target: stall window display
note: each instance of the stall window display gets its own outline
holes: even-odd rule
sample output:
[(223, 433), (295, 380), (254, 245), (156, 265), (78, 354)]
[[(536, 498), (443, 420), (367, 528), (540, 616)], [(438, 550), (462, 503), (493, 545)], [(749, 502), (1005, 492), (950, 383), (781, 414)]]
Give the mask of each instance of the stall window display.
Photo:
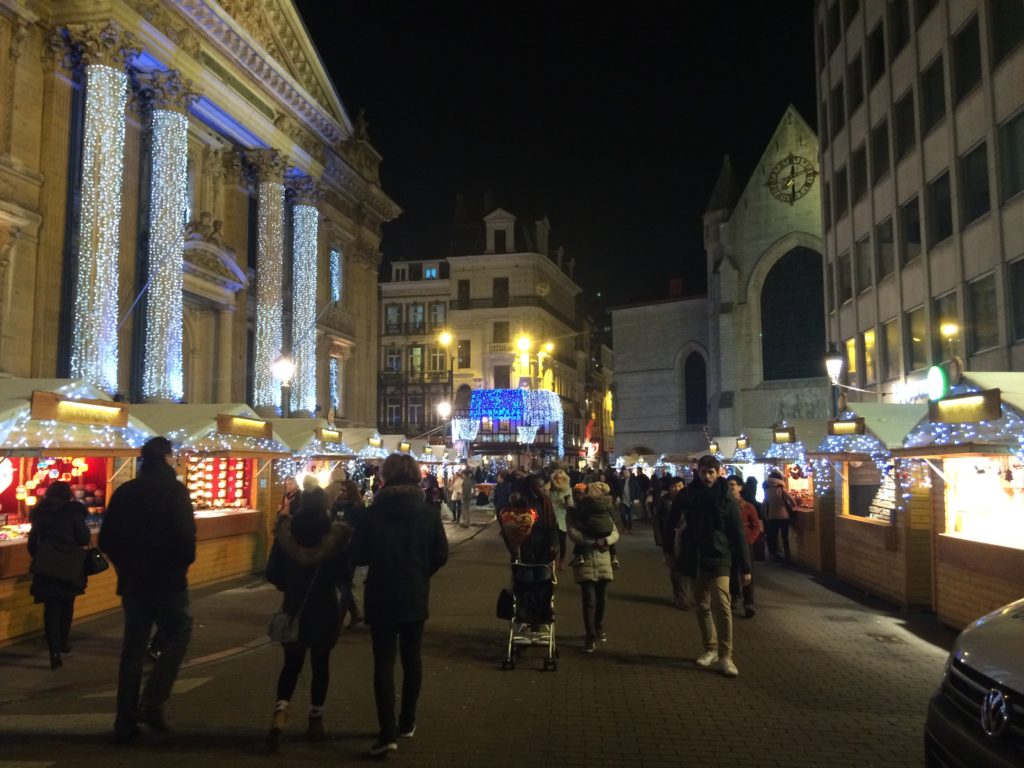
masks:
[(242, 458), (201, 456), (193, 455), (188, 457), (186, 473), (186, 485), (196, 510), (218, 510), (250, 507), (254, 460)]
[(851, 516), (891, 523), (893, 511), (896, 507), (896, 485), (893, 464), (887, 464), (880, 467), (877, 462), (869, 461), (852, 461), (847, 464), (848, 482), (848, 500), (846, 513)]
[(1015, 455), (1002, 456), (980, 456), (949, 458), (944, 460), (942, 470), (945, 477), (946, 509), (946, 534), (960, 538), (1024, 550), (1024, 462)]
[(779, 470), (786, 481), (786, 489), (792, 499), (795, 506), (802, 509), (814, 509), (814, 502), (812, 481), (805, 467), (800, 463), (784, 464)]
[(106, 504), (107, 460), (76, 457), (54, 457), (50, 458), (5, 458), (0, 461), (0, 542), (20, 539), (28, 534), (31, 509), (37, 505), (51, 483), (59, 480), (70, 483), (74, 498), (84, 504), (88, 511), (87, 523), (92, 527), (99, 527)]

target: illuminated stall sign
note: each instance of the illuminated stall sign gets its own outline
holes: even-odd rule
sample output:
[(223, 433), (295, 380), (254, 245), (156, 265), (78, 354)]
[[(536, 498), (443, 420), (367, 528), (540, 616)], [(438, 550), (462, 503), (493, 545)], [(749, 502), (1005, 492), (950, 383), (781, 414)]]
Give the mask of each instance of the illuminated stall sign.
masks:
[(128, 427), (128, 404), (109, 401), (71, 398), (55, 393), (36, 390), (32, 393), (30, 418), (93, 426)]
[(273, 439), (272, 424), (267, 421), (247, 417), (225, 414), (217, 414), (217, 431), (224, 435), (232, 435), (264, 439)]
[(829, 421), (828, 426), (828, 435), (862, 435), (866, 433), (865, 420), (862, 416), (854, 419), (833, 421)]
[(795, 429), (791, 427), (774, 426), (772, 430), (773, 432), (773, 442), (777, 444), (788, 444), (796, 442)]
[(935, 423), (958, 424), (997, 420), (1001, 418), (1001, 394), (999, 389), (992, 389), (979, 392), (968, 393), (949, 397), (929, 403), (929, 421)]
[(323, 428), (317, 428), (315, 431), (316, 437), (322, 442), (340, 444), (342, 443), (342, 432), (338, 430)]

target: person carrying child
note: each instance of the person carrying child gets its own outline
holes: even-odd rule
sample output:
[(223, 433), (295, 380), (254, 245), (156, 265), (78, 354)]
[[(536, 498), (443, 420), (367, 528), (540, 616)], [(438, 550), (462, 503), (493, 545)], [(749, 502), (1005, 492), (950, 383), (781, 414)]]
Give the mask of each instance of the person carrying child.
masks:
[[(578, 507), (578, 520), (583, 533), (594, 538), (609, 537), (614, 529), (619, 529), (621, 525), (615, 512), (615, 507), (610, 494), (610, 488), (606, 483), (598, 481), (584, 486), (582, 499), (589, 496), (594, 499), (607, 499), (608, 505), (606, 516), (604, 503), (596, 505), (590, 504), (586, 505), (586, 510)], [(572, 568), (580, 565), (586, 550), (585, 546), (575, 542), (573, 553), (573, 558), (569, 564)], [(609, 548), (611, 567), (616, 570), (619, 566), (616, 549), (613, 542)]]
[(583, 653), (594, 653), (597, 641), (606, 641), (607, 637), (603, 629), (605, 613), (605, 598), (608, 584), (613, 578), (611, 547), (617, 541), (619, 534), (613, 518), (613, 505), (607, 484), (599, 481), (589, 484), (586, 494), (581, 497), (577, 506), (567, 510), (567, 521), (568, 537), (575, 543), (574, 579), (580, 586), (584, 623), (586, 635)]

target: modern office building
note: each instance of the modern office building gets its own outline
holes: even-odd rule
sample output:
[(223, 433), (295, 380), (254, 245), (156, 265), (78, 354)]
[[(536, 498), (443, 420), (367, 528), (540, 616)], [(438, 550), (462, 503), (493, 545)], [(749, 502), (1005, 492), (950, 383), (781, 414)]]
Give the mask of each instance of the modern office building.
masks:
[(1024, 4), (1017, 0), (819, 0), (815, 5), (817, 83), (827, 284), (827, 337), (845, 354), (845, 383), (869, 392), (851, 392), (851, 399), (912, 400), (921, 389), (926, 368), (956, 359), (966, 370), (1024, 370)]

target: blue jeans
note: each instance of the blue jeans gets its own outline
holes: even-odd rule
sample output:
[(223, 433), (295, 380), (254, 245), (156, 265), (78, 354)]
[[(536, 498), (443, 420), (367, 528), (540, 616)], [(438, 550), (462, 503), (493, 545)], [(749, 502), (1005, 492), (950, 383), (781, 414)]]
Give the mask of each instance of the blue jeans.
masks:
[[(124, 619), (123, 645), (120, 659), (115, 730), (126, 734), (135, 727), (140, 709), (159, 710), (168, 699), (190, 639), (192, 627), (192, 617), (188, 589), (179, 591), (140, 595), (122, 595)], [(160, 635), (160, 657), (155, 662), (140, 696), (144, 655), (154, 623)]]

